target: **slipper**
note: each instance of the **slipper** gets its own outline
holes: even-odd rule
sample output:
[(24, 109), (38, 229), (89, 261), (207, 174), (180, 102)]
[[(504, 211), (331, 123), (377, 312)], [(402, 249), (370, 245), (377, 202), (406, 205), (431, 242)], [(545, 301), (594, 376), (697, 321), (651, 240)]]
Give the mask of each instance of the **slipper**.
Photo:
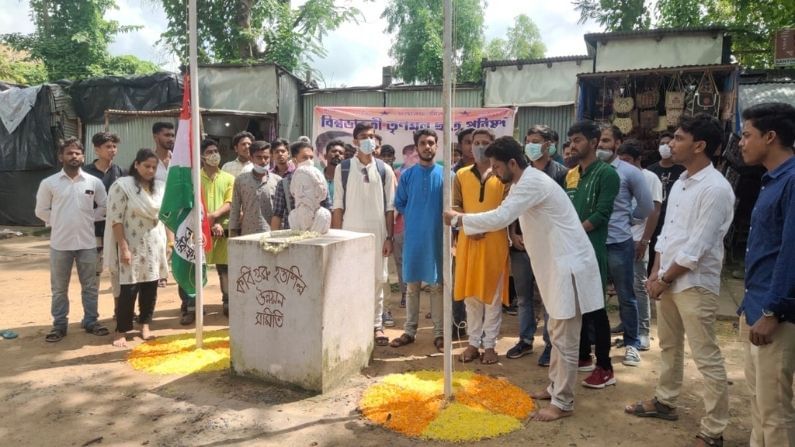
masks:
[(401, 347), (415, 342), (415, 338), (412, 336), (405, 333), (398, 338), (392, 340), (389, 345), (394, 348)]
[(101, 324), (100, 323), (96, 323), (92, 326), (84, 329), (86, 332), (97, 336), (105, 336), (109, 335), (109, 330)]
[(52, 343), (60, 341), (66, 336), (66, 332), (64, 330), (57, 328), (53, 328), (45, 337), (45, 341)]
[(14, 339), (18, 337), (18, 334), (11, 330), (5, 330), (1, 332), (0, 331), (0, 336), (4, 339)]
[(480, 353), (478, 349), (473, 346), (469, 345), (459, 356), (459, 361), (463, 363), (468, 363), (474, 361), (480, 357)]
[[(385, 346), (389, 345), (389, 341), (388, 337), (385, 336), (383, 330), (376, 330), (375, 333), (375, 342), (377, 346)], [(377, 335), (380, 333), (382, 335)]]
[(675, 408), (671, 408), (659, 402), (656, 397), (651, 400), (654, 406), (654, 410), (649, 410), (644, 407), (644, 401), (639, 401), (632, 405), (625, 406), (625, 412), (639, 417), (646, 417), (657, 418), (672, 421), (678, 420), (678, 415), (676, 412)]

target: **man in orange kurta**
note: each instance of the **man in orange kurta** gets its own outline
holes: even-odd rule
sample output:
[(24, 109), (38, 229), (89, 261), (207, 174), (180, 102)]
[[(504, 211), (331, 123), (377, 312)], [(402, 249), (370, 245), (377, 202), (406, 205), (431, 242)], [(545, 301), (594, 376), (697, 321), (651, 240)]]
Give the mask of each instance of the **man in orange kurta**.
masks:
[[(469, 335), (469, 346), (461, 355), (461, 361), (468, 362), (480, 357), (483, 364), (492, 364), (498, 361), (495, 346), (500, 327), (502, 314), (502, 304), (508, 304), (509, 247), (506, 229), (469, 236), (460, 234), (457, 240), (454, 299), (465, 302), (467, 314), (467, 331)], [(492, 174), (489, 160), (485, 155), (485, 149), (496, 139), (491, 131), (478, 128), (473, 135), (473, 152), (475, 164), (459, 170), (455, 175), (453, 185), (453, 209), (462, 213), (478, 213), (490, 211), (499, 207), (507, 193), (507, 188), (499, 178)], [(485, 350), (481, 358), (480, 349), (481, 345)]]

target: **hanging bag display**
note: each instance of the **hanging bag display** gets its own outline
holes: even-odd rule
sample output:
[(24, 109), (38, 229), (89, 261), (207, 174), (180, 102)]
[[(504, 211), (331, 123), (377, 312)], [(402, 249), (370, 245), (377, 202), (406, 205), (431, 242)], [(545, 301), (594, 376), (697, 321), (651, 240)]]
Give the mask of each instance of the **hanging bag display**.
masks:
[(680, 75), (677, 73), (672, 77), (665, 94), (665, 104), (666, 110), (677, 109), (681, 110), (685, 108), (685, 94), (684, 89)]
[(615, 95), (614, 94), (613, 108), (616, 113), (625, 114), (629, 114), (633, 110), (635, 106), (635, 102), (631, 95), (629, 91), (629, 86), (627, 82), (623, 87), (618, 89)]
[(659, 78), (655, 76), (647, 77), (641, 92), (636, 95), (636, 106), (640, 109), (656, 109), (658, 105), (660, 97), (659, 88), (660, 90), (660, 82)]
[(706, 113), (717, 117), (720, 109), (720, 97), (716, 83), (710, 71), (708, 69), (703, 75), (695, 91), (691, 105), (690, 110), (693, 115), (700, 113)]

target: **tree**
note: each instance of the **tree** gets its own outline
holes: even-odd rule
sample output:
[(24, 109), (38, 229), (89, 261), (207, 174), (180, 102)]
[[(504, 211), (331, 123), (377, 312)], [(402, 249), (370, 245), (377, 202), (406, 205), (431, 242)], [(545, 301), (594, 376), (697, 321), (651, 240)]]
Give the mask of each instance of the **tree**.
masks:
[(540, 32), (537, 26), (530, 17), (524, 14), (520, 14), (514, 20), (514, 25), (507, 30), (506, 39), (496, 38), (488, 42), (485, 52), (487, 58), (491, 60), (510, 59), (534, 59), (543, 58), (546, 50), (546, 47), (541, 39)]
[(648, 29), (651, 22), (651, 16), (644, 4), (644, 0), (574, 0), (575, 10), (579, 10), (580, 16), (578, 23), (582, 24), (590, 20), (594, 20), (602, 26), (608, 31), (624, 31)]
[(160, 67), (154, 63), (140, 59), (133, 55), (111, 56), (104, 67), (104, 74), (109, 75), (116, 75), (120, 76), (127, 75), (142, 75), (155, 73), (160, 71)]
[(29, 85), (40, 84), (46, 82), (47, 78), (46, 70), (43, 64), (39, 61), (29, 61), (29, 55), (23, 52), (15, 51), (4, 45), (0, 44), (0, 81), (4, 81), (16, 84)]
[[(443, 13), (442, 2), (435, 0), (390, 0), (381, 17), (387, 20), (387, 31), (395, 36), (389, 54), (396, 60), (395, 74), (405, 82), (439, 84), (442, 80), (443, 36)], [(484, 21), (483, 4), (482, 0), (454, 0), (453, 29), (454, 38), (453, 47), (456, 58), (456, 79), (461, 82), (471, 82), (480, 80), (480, 65), (484, 45), (483, 25)]]
[(107, 50), (107, 46), (117, 34), (126, 32), (139, 28), (132, 26), (122, 26), (117, 21), (104, 20), (104, 14), (110, 9), (116, 7), (115, 0), (30, 0), (31, 16), (36, 28), (34, 33), (27, 35), (18, 33), (1, 35), (0, 39), (17, 51), (26, 51), (32, 61), (41, 61), (44, 65), (49, 80), (70, 79), (78, 79), (105, 74), (107, 65), (113, 61)]
[[(358, 20), (362, 13), (354, 7), (336, 6), (333, 0), (308, 0), (300, 6), (292, 8), (289, 0), (204, 0), (197, 3), (198, 29), (198, 50), (200, 62), (211, 63), (271, 62), (280, 64), (292, 72), (309, 68), (308, 62), (315, 56), (323, 57), (327, 54), (322, 45), (322, 38), (348, 20)], [(183, 63), (187, 63), (188, 53), (187, 10), (184, 0), (161, 0), (168, 19), (168, 29), (162, 36), (162, 41), (172, 48)]]

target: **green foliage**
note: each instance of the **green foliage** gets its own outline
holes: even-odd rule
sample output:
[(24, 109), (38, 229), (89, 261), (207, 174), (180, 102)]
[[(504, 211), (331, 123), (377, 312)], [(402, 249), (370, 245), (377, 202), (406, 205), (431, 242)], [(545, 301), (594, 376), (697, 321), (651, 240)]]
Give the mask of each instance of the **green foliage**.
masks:
[(608, 31), (624, 31), (648, 29), (651, 22), (651, 16), (644, 4), (644, 0), (576, 0), (572, 2), (580, 13), (580, 18), (578, 23), (584, 23), (590, 20), (594, 20)]
[(509, 51), (508, 43), (505, 39), (501, 38), (494, 38), (489, 40), (485, 47), (484, 52), (485, 57), (489, 60), (507, 60), (512, 58)]
[[(334, 0), (308, 0), (301, 6), (292, 8), (288, 0), (202, 0), (197, 3), (199, 61), (203, 63), (223, 63), (268, 62), (277, 63), (294, 72), (308, 68), (308, 62), (314, 57), (322, 57), (327, 54), (322, 44), (322, 38), (348, 20), (356, 21), (362, 16), (357, 8), (335, 5)], [(162, 41), (172, 48), (183, 63), (187, 63), (188, 55), (187, 7), (185, 0), (161, 0), (168, 19), (168, 30), (162, 34)]]
[(160, 71), (160, 67), (154, 63), (140, 59), (132, 55), (124, 55), (120, 56), (110, 57), (104, 67), (104, 73), (107, 75), (115, 75), (119, 76), (130, 75), (143, 75), (155, 73)]
[(4, 81), (16, 84), (29, 85), (34, 85), (46, 82), (47, 73), (43, 64), (39, 61), (29, 61), (29, 56), (25, 53), (14, 51), (6, 46), (0, 44), (0, 81)]
[(531, 18), (524, 14), (520, 14), (515, 18), (514, 25), (508, 28), (506, 39), (494, 39), (501, 42), (493, 44), (494, 40), (489, 42), (486, 53), (488, 58), (492, 60), (498, 60), (492, 56), (490, 51), (494, 50), (498, 52), (504, 51), (504, 57), (501, 59), (534, 59), (543, 58), (546, 50), (546, 47), (543, 42), (538, 28)]
[(115, 0), (30, 0), (31, 17), (36, 27), (35, 33), (27, 35), (17, 33), (1, 35), (0, 39), (17, 51), (25, 51), (29, 56), (28, 61), (41, 61), (46, 71), (46, 79), (52, 81), (63, 79), (75, 80), (117, 72), (122, 65), (131, 68), (141, 67), (150, 70), (153, 64), (131, 63), (129, 58), (118, 61), (107, 52), (107, 46), (117, 34), (131, 31), (140, 28), (133, 26), (122, 26), (117, 22), (104, 19), (105, 12), (116, 7)]
[[(405, 82), (439, 84), (442, 80), (443, 36), (443, 11), (442, 2), (435, 0), (390, 0), (381, 17), (387, 19), (387, 32), (396, 35), (389, 54), (396, 60), (395, 74)], [(456, 77), (458, 82), (471, 82), (480, 80), (480, 64), (483, 53), (484, 38), (483, 33), (484, 14), (483, 9), (484, 3), (480, 0), (453, 0), (454, 53), (456, 57)]]

